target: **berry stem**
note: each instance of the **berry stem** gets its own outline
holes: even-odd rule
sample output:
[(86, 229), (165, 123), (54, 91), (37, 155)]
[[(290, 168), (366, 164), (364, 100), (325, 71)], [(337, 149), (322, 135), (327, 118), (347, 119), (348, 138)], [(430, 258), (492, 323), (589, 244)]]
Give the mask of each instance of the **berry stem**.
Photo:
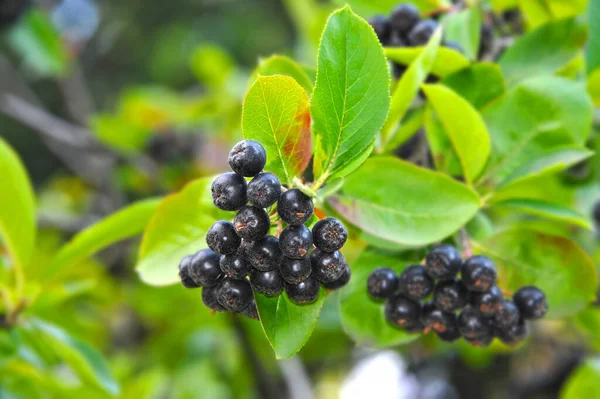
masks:
[(293, 182), (294, 186), (298, 188), (301, 192), (308, 196), (312, 198), (316, 198), (317, 196), (316, 191), (318, 187), (312, 187), (312, 188), (303, 183), (299, 178), (295, 177), (294, 176)]
[(460, 241), (464, 251), (462, 255), (464, 257), (471, 257), (473, 254), (472, 248), (470, 242), (470, 238), (465, 228), (464, 227), (459, 230), (459, 233)]

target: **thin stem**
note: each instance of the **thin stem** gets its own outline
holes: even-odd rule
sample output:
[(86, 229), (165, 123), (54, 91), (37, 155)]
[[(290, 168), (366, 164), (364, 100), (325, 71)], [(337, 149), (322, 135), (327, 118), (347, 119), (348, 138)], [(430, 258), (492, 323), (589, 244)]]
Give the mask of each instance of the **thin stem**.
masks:
[(473, 254), (472, 248), (470, 243), (470, 239), (468, 234), (465, 228), (464, 227), (459, 230), (460, 241), (463, 248), (463, 257), (471, 257)]

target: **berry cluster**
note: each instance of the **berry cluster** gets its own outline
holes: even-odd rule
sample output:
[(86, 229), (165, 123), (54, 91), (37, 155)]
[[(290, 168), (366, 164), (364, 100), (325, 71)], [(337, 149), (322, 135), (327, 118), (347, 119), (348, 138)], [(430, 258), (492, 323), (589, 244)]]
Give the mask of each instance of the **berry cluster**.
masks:
[(488, 346), (495, 336), (508, 345), (514, 345), (525, 339), (527, 332), (525, 320), (534, 320), (543, 317), (549, 308), (544, 293), (536, 287), (528, 286), (520, 288), (514, 295), (512, 300), (505, 298), (500, 288), (496, 285), (497, 273), (494, 263), (486, 256), (473, 256), (463, 261), (459, 252), (451, 245), (439, 245), (427, 254), (424, 265), (408, 266), (399, 277), (392, 269), (384, 267), (375, 269), (368, 278), (367, 287), (369, 295), (374, 299), (385, 300), (385, 317), (390, 324), (413, 333), (426, 333), (433, 330), (439, 338), (445, 341), (454, 341), (461, 337), (474, 346)]
[[(229, 164), (233, 172), (225, 173), (216, 178), (211, 186), (213, 202), (219, 209), (237, 212), (232, 222), (222, 220), (214, 223), (207, 233), (206, 239), (209, 249), (204, 249), (192, 256), (184, 258), (179, 265), (179, 272), (182, 284), (188, 288), (203, 287), (202, 295), (205, 305), (216, 311), (241, 312), (257, 319), (256, 306), (253, 297), (253, 291), (269, 296), (278, 296), (285, 290), (290, 300), (298, 304), (313, 303), (319, 296), (320, 285), (333, 290), (343, 286), (350, 280), (350, 269), (340, 251), (348, 237), (346, 229), (340, 221), (334, 218), (326, 218), (317, 222), (311, 231), (305, 224), (313, 215), (314, 207), (312, 199), (296, 188), (283, 190), (279, 180), (274, 174), (262, 171), (266, 163), (266, 152), (260, 144), (250, 139), (235, 144), (229, 155)], [(279, 218), (282, 229), (278, 237), (269, 234), (271, 227), (271, 217)], [(246, 177), (252, 178), (248, 183)]]

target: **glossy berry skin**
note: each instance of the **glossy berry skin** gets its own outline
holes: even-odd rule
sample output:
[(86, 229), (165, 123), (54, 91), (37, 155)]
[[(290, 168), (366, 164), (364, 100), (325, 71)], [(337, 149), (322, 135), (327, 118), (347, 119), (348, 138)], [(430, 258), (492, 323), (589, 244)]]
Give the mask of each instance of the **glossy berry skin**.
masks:
[(248, 201), (258, 208), (268, 208), (277, 202), (281, 194), (281, 185), (279, 179), (274, 174), (263, 172), (265, 173), (260, 173), (256, 176), (248, 183), (247, 194)]
[(257, 320), (259, 320), (259, 317), (257, 308), (256, 303), (254, 298), (253, 297), (249, 305), (240, 312), (242, 314), (250, 318)]
[(388, 47), (407, 47), (408, 43), (404, 37), (400, 35), (396, 32), (392, 32), (390, 36)]
[(319, 282), (324, 283), (330, 283), (339, 279), (344, 272), (347, 265), (346, 261), (343, 255), (338, 251), (331, 253), (322, 251), (316, 248), (311, 254), (310, 259), (312, 266), (312, 273)]
[(399, 33), (403, 35), (407, 35), (419, 22), (420, 18), (419, 11), (413, 4), (409, 3), (404, 3), (397, 6), (391, 11), (389, 21), (390, 26), (392, 30)]
[(251, 267), (249, 263), (246, 258), (239, 253), (239, 249), (236, 253), (227, 255), (222, 255), (220, 259), (220, 268), (226, 277), (237, 279), (243, 279), (249, 274)]
[(214, 287), (206, 287), (202, 288), (202, 300), (205, 306), (206, 306), (214, 311), (220, 312), (227, 311), (218, 301), (217, 295), (218, 291), (218, 287), (216, 286)]
[(524, 341), (528, 334), (528, 330), (525, 322), (522, 318), (516, 324), (509, 328), (505, 330), (495, 329), (494, 331), (496, 336), (505, 344), (510, 346), (514, 346)]
[(211, 188), (213, 202), (219, 209), (227, 211), (236, 211), (246, 205), (247, 201), (247, 185), (246, 181), (242, 176), (235, 173), (229, 172), (218, 176), (213, 182)]
[(312, 233), (315, 246), (319, 249), (326, 252), (334, 252), (341, 249), (347, 241), (348, 235), (347, 231), (342, 222), (335, 218), (329, 217), (319, 221), (313, 226)]
[(246, 255), (252, 267), (260, 271), (267, 271), (275, 269), (281, 262), (283, 255), (279, 246), (279, 239), (270, 235), (263, 240), (254, 242), (250, 245), (246, 251)]
[(464, 284), (470, 291), (477, 292), (483, 292), (487, 291), (496, 284), (497, 278), (497, 272), (494, 264), (489, 258), (479, 255), (477, 256), (472, 256), (465, 261), (461, 270), (461, 277)]
[(314, 209), (314, 205), (312, 199), (303, 193), (298, 189), (294, 188), (282, 193), (277, 204), (277, 211), (281, 219), (288, 224), (294, 226), (298, 226), (304, 224), (313, 215)]
[(302, 259), (306, 257), (312, 247), (313, 239), (311, 231), (304, 224), (299, 226), (288, 226), (280, 233), (279, 242), (280, 248), (284, 256), (294, 259)]
[(501, 290), (498, 286), (494, 285), (488, 291), (480, 293), (471, 293), (470, 297), (470, 301), (471, 305), (486, 317), (492, 317), (501, 307), (504, 300), (503, 294)]
[(437, 333), (440, 333), (453, 332), (455, 335), (458, 330), (457, 322), (454, 313), (447, 313), (435, 308), (431, 309), (425, 306), (424, 306), (422, 310), (421, 316), (420, 320), (427, 329), (431, 329)]
[(216, 221), (207, 232), (206, 241), (209, 248), (213, 251), (223, 255), (234, 253), (239, 247), (241, 243), (241, 239), (238, 235), (232, 223), (225, 221)]
[(457, 329), (448, 329), (446, 332), (440, 333), (436, 331), (436, 334), (439, 339), (446, 342), (453, 342), (457, 340), (462, 337), (461, 336), (460, 332), (457, 327)]
[(240, 312), (249, 305), (253, 297), (252, 290), (249, 282), (244, 279), (225, 279), (218, 285), (217, 298), (219, 303), (228, 310), (234, 312)]
[(462, 259), (460, 254), (457, 249), (449, 245), (443, 244), (435, 247), (426, 255), (425, 262), (425, 270), (430, 277), (437, 280), (446, 280), (455, 278), (462, 266)]
[(254, 291), (258, 292), (267, 296), (275, 296), (281, 294), (284, 288), (284, 281), (280, 274), (279, 270), (275, 269), (268, 271), (264, 271), (252, 270), (250, 276), (250, 282), (252, 287)]
[(263, 169), (266, 163), (266, 152), (262, 145), (255, 141), (251, 140), (244, 140), (237, 143), (230, 152), (228, 160), (229, 165), (234, 172), (246, 177), (253, 177), (259, 174)]
[(476, 340), (485, 338), (491, 336), (491, 327), (488, 320), (480, 314), (480, 313), (470, 306), (466, 306), (456, 320), (460, 333), (465, 339)]
[(419, 22), (409, 33), (408, 38), (410, 45), (415, 46), (425, 46), (433, 34), (437, 27), (437, 22), (431, 19), (426, 19)]
[(319, 295), (320, 285), (318, 280), (312, 276), (303, 281), (297, 284), (286, 284), (285, 287), (286, 292), (290, 300), (298, 304), (304, 304), (311, 303), (317, 300)]
[(185, 256), (181, 261), (179, 265), (179, 274), (180, 280), (183, 286), (187, 288), (196, 288), (201, 287), (193, 279), (190, 274), (189, 266), (191, 262), (192, 256)]
[(264, 239), (268, 233), (270, 228), (270, 217), (264, 209), (253, 206), (244, 206), (236, 215), (233, 223), (238, 236), (246, 240), (255, 241)]
[(463, 337), (467, 343), (471, 345), (479, 348), (483, 348), (488, 346), (492, 343), (494, 336), (492, 335), (487, 335), (477, 338), (471, 338)]
[(367, 281), (367, 291), (372, 298), (379, 299), (383, 299), (390, 298), (396, 291), (398, 287), (398, 276), (391, 268), (381, 267), (372, 271)]
[(542, 318), (547, 313), (548, 305), (545, 294), (538, 288), (533, 286), (526, 286), (519, 289), (513, 296), (513, 300), (520, 312), (522, 318), (526, 320), (533, 320)]
[(380, 42), (383, 46), (387, 46), (390, 35), (390, 31), (391, 33), (389, 22), (387, 17), (383, 15), (376, 15), (368, 21), (371, 26), (375, 32)]
[(447, 281), (442, 281), (437, 284), (434, 290), (434, 294), (433, 299), (436, 306), (439, 309), (446, 312), (453, 312), (465, 306), (468, 298), (468, 292), (460, 280), (445, 280)]
[(417, 301), (425, 298), (433, 292), (435, 285), (434, 281), (425, 271), (424, 267), (419, 265), (414, 265), (406, 268), (399, 277), (398, 288), (406, 297)]
[(205, 287), (212, 287), (217, 285), (223, 278), (223, 274), (219, 266), (220, 255), (208, 249), (203, 249), (192, 256), (188, 267), (189, 273), (191, 277), (197, 285)]
[(493, 326), (501, 330), (508, 330), (519, 322), (520, 318), (520, 314), (519, 310), (513, 301), (507, 300), (503, 300), (499, 308), (495, 313), (491, 320)]
[(346, 265), (343, 272), (341, 277), (338, 279), (330, 283), (322, 283), (323, 287), (329, 290), (335, 290), (343, 287), (350, 281), (351, 277), (351, 271), (350, 267), (346, 264)]
[(401, 328), (408, 327), (410, 328), (415, 326), (415, 324), (420, 324), (420, 306), (418, 303), (411, 300), (402, 295), (394, 295), (386, 301), (384, 308), (385, 317), (388, 322), (393, 325)]
[(286, 282), (290, 284), (297, 284), (305, 280), (310, 276), (312, 271), (310, 259), (309, 258), (299, 259), (292, 259), (284, 256), (280, 265), (280, 271), (281, 275)]

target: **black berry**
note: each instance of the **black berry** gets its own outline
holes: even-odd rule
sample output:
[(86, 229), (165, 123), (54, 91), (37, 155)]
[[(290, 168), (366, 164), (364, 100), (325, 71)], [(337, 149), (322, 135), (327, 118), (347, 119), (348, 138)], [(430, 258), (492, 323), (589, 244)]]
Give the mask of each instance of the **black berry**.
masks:
[(463, 265), (461, 272), (462, 281), (469, 290), (475, 292), (483, 292), (488, 290), (497, 283), (497, 272), (494, 264), (489, 258), (479, 255), (477, 256), (473, 256), (467, 259)]
[(307, 279), (310, 275), (312, 271), (311, 266), (311, 262), (309, 258), (299, 259), (295, 259), (284, 257), (280, 265), (280, 271), (281, 275), (286, 282), (290, 284), (297, 284)]
[(494, 37), (494, 33), (492, 29), (489, 25), (483, 24), (481, 26), (480, 40), (478, 52), (478, 58), (481, 58), (492, 50)]
[(206, 287), (202, 288), (202, 300), (205, 306), (206, 306), (214, 311), (220, 312), (227, 311), (218, 301), (217, 295), (218, 291), (218, 287)]
[(388, 47), (406, 47), (409, 45), (408, 44), (405, 38), (396, 32), (392, 32), (390, 36)]
[(304, 304), (311, 303), (317, 300), (319, 295), (320, 285), (318, 280), (312, 276), (310, 276), (305, 280), (297, 284), (286, 284), (285, 287), (286, 292), (290, 300), (298, 304)]
[(514, 346), (520, 343), (526, 338), (528, 334), (528, 330), (525, 321), (521, 318), (516, 324), (505, 330), (496, 329), (495, 334), (503, 343), (507, 345)]
[(449, 329), (442, 333), (436, 331), (436, 335), (443, 341), (448, 342), (452, 342), (458, 340), (461, 336), (460, 332), (457, 327), (456, 329)]
[(429, 276), (435, 279), (439, 279), (443, 280), (448, 279), (453, 279), (458, 273), (462, 265), (462, 261), (460, 253), (453, 247), (449, 245), (443, 244), (434, 248), (426, 255), (425, 262), (425, 269)]
[(412, 46), (425, 46), (433, 34), (437, 27), (437, 22), (432, 19), (426, 19), (418, 22), (410, 32), (408, 36), (409, 42)]
[(437, 284), (434, 290), (434, 294), (433, 299), (436, 306), (439, 309), (446, 312), (453, 312), (465, 306), (468, 298), (468, 292), (461, 282), (458, 280), (445, 280), (447, 281), (442, 281)]
[(392, 73), (394, 78), (396, 79), (400, 79), (406, 71), (408, 68), (407, 66), (397, 63), (393, 63), (392, 66)]
[(592, 214), (593, 218), (596, 223), (596, 224), (600, 224), (600, 201), (599, 201), (597, 202), (596, 202), (592, 211)]
[(217, 298), (219, 303), (228, 310), (235, 312), (240, 312), (249, 305), (253, 297), (252, 294), (252, 289), (249, 282), (244, 279), (225, 279), (218, 285)]
[(222, 255), (220, 259), (220, 268), (223, 273), (228, 277), (236, 279), (242, 279), (246, 277), (249, 273), (251, 268), (249, 263), (245, 257), (239, 253), (239, 249), (236, 253), (226, 255)]
[(179, 265), (179, 275), (182, 285), (187, 288), (194, 288), (201, 287), (194, 280), (190, 274), (189, 266), (191, 262), (192, 256), (185, 256), (181, 261)]
[(459, 335), (455, 313), (447, 313), (435, 308), (431, 309), (430, 307), (424, 306), (421, 315), (421, 321), (425, 327), (441, 334), (453, 332), (453, 335)]
[(284, 256), (295, 259), (302, 259), (307, 255), (312, 247), (313, 239), (311, 231), (304, 224), (299, 226), (288, 226), (280, 233), (279, 242), (280, 248)]
[(241, 239), (238, 235), (232, 223), (225, 221), (216, 221), (207, 232), (206, 241), (210, 249), (220, 254), (230, 254), (235, 252), (239, 247), (241, 243)]
[(330, 283), (322, 283), (323, 287), (329, 290), (335, 290), (341, 288), (346, 285), (349, 281), (351, 277), (351, 271), (350, 267), (346, 264), (344, 270), (341, 277), (338, 279)]
[(457, 324), (461, 335), (466, 339), (474, 340), (481, 339), (491, 336), (491, 327), (487, 319), (476, 310), (470, 306), (466, 306), (463, 310), (459, 316), (458, 315)]
[(387, 17), (383, 15), (376, 15), (368, 21), (383, 46), (387, 45), (389, 38), (391, 32), (389, 22)]
[(417, 303), (401, 295), (395, 295), (386, 301), (384, 309), (386, 320), (393, 325), (404, 328), (405, 327), (411, 327), (420, 324), (420, 305)]
[(507, 330), (517, 324), (520, 318), (520, 314), (519, 310), (513, 301), (507, 300), (503, 300), (499, 308), (495, 313), (492, 319), (491, 319), (493, 326), (501, 330)]
[(465, 341), (471, 345), (477, 347), (481, 348), (489, 346), (492, 342), (493, 340), (493, 336), (490, 332), (490, 335), (486, 335), (481, 337), (476, 338), (472, 338), (464, 337)]
[(474, 308), (481, 312), (483, 316), (489, 317), (493, 316), (501, 307), (504, 300), (503, 294), (500, 288), (494, 285), (488, 291), (481, 293), (477, 293), (473, 292), (470, 297), (470, 301)]
[(250, 318), (257, 320), (259, 320), (259, 317), (257, 308), (256, 303), (254, 298), (252, 298), (250, 304), (240, 312), (242, 314)]
[(220, 256), (216, 253), (208, 249), (203, 249), (193, 255), (188, 267), (189, 273), (192, 278), (197, 285), (205, 287), (212, 287), (217, 285), (221, 280), (223, 276), (219, 264)]
[(409, 298), (417, 301), (423, 299), (428, 296), (433, 292), (435, 284), (433, 279), (426, 273), (422, 265), (414, 265), (406, 268), (399, 277), (398, 288), (403, 294)]
[(398, 276), (391, 268), (381, 267), (372, 271), (367, 282), (367, 289), (370, 296), (377, 299), (381, 299), (390, 298), (396, 291), (398, 287)]
[(277, 204), (277, 211), (282, 220), (290, 225), (302, 225), (312, 216), (314, 209), (314, 205), (312, 199), (303, 193), (298, 189), (294, 188), (282, 193)]
[(322, 283), (330, 283), (339, 279), (344, 272), (347, 265), (346, 260), (339, 250), (332, 253), (322, 251), (316, 248), (311, 255), (310, 259), (312, 266), (312, 272), (316, 279)]
[(268, 296), (275, 296), (281, 294), (284, 288), (284, 281), (280, 274), (279, 270), (275, 269), (274, 270), (266, 271), (252, 270), (250, 276), (250, 282), (252, 287), (255, 291)]
[(268, 234), (270, 227), (270, 217), (264, 209), (253, 206), (244, 206), (236, 215), (233, 223), (238, 236), (244, 239), (254, 241), (262, 240)]
[(270, 235), (260, 241), (253, 242), (246, 251), (246, 255), (252, 267), (260, 271), (266, 271), (275, 269), (280, 263), (283, 256), (279, 246), (279, 239)]
[(251, 177), (255, 176), (262, 171), (266, 163), (266, 152), (262, 145), (255, 141), (251, 140), (244, 140), (237, 143), (230, 152), (228, 161), (231, 168), (234, 172), (246, 177)]
[(313, 226), (312, 233), (315, 246), (323, 251), (332, 252), (339, 250), (343, 247), (347, 240), (348, 234), (346, 229), (342, 222), (335, 218), (329, 217), (319, 221)]
[(413, 4), (409, 3), (404, 3), (397, 6), (391, 11), (390, 16), (389, 22), (391, 29), (403, 35), (407, 35), (418, 23), (420, 19), (419, 11)]
[(218, 176), (213, 182), (211, 187), (213, 202), (218, 208), (227, 211), (233, 211), (238, 210), (247, 203), (247, 184), (244, 178), (236, 173), (229, 172)]
[(540, 319), (547, 313), (548, 305), (545, 294), (538, 288), (533, 286), (526, 286), (519, 289), (513, 296), (513, 300), (520, 312), (522, 318), (529, 320)]
[(258, 208), (268, 208), (278, 201), (281, 194), (281, 185), (279, 180), (273, 173), (261, 173), (256, 176), (248, 183), (247, 194), (248, 201)]

